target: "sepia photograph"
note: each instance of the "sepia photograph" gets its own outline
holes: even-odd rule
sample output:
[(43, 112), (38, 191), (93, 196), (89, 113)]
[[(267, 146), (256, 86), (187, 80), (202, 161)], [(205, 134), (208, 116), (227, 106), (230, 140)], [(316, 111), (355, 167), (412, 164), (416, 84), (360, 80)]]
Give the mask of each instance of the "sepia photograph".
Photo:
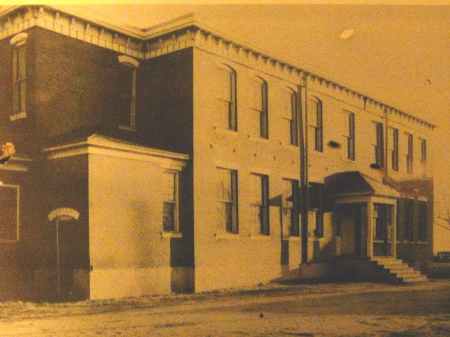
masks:
[(164, 0), (154, 1), (0, 1), (0, 337), (406, 337), (450, 337), (450, 1), (322, 1)]

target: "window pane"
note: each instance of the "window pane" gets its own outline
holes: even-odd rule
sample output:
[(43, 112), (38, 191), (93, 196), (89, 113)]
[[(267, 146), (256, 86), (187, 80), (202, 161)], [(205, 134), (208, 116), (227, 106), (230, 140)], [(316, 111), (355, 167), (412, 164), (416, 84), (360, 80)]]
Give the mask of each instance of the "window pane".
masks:
[(166, 201), (175, 201), (176, 199), (176, 173), (167, 173), (163, 175), (163, 199)]
[(228, 124), (229, 129), (233, 130), (237, 130), (237, 82), (236, 73), (234, 70), (230, 69), (229, 74), (229, 85), (230, 95), (229, 102), (230, 100), (229, 109), (229, 126)]
[(9, 187), (0, 187), (0, 208), (1, 212), (0, 223), (0, 240), (17, 240), (17, 203), (17, 189)]
[(175, 231), (176, 229), (176, 204), (173, 202), (164, 202), (163, 205), (163, 227), (164, 231)]
[(232, 201), (231, 180), (231, 175), (229, 170), (223, 169), (218, 169), (218, 199), (224, 201)]
[(237, 199), (238, 189), (237, 172), (233, 170), (222, 169), (218, 168), (218, 197), (217, 204), (219, 219), (219, 226), (228, 232), (237, 233), (238, 231), (238, 218)]

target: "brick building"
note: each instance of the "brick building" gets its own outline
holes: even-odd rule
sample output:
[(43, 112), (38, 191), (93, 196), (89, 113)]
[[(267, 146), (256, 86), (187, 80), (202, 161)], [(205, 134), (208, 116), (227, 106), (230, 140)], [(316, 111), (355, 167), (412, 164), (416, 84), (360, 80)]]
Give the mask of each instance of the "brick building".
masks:
[[(188, 16), (145, 30), (129, 29), (78, 17), (49, 6), (23, 6), (4, 9), (0, 16), (0, 142), (13, 141), (19, 154), (0, 170), (2, 219), (0, 225), (1, 298), (54, 296), (56, 283), (63, 297), (102, 298), (185, 291), (198, 291), (252, 285), (295, 274), (305, 277), (329, 277), (335, 270), (337, 256), (373, 258), (379, 256), (398, 257), (412, 263), (423, 263), (432, 256), (434, 236), (431, 142), (434, 125), (345, 86), (223, 36)], [(300, 182), (308, 182), (309, 191), (299, 189)]]

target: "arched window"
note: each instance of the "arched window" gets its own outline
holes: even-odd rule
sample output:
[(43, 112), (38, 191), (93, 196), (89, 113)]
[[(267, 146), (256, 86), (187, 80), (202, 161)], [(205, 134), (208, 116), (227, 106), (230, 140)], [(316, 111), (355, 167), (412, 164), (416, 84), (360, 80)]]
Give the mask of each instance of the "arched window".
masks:
[(289, 104), (290, 110), (290, 118), (289, 122), (290, 132), (290, 144), (293, 145), (298, 145), (299, 143), (298, 116), (298, 96), (297, 92), (293, 90), (289, 90), (290, 92), (290, 106)]
[(316, 97), (309, 98), (309, 108), (310, 124), (313, 130), (314, 144), (314, 150), (318, 152), (323, 152), (323, 106), (321, 100)]
[(26, 100), (27, 80), (26, 57), (26, 43), (28, 36), (26, 33), (19, 33), (10, 40), (10, 44), (12, 47), (12, 80), (13, 84), (12, 91), (12, 110), (13, 114), (10, 116), (10, 120), (12, 121), (26, 117)]
[(119, 128), (125, 130), (132, 131), (136, 131), (136, 92), (137, 70), (139, 62), (133, 58), (125, 55), (120, 55), (117, 60), (122, 66), (119, 70), (119, 83), (121, 91), (120, 94), (119, 113)]
[(261, 107), (259, 115), (259, 119), (260, 129), (259, 131), (260, 137), (264, 138), (268, 138), (269, 137), (269, 133), (268, 106), (268, 85), (266, 81), (265, 80), (261, 80), (260, 85), (260, 97), (261, 103), (260, 107)]
[(238, 126), (237, 119), (237, 75), (235, 70), (227, 65), (219, 65), (219, 73), (220, 75), (218, 79), (219, 83), (218, 84), (220, 100), (225, 103), (225, 111), (221, 110), (221, 114), (223, 113), (226, 115), (221, 115), (220, 118), (221, 122), (220, 123), (223, 127), (233, 131), (237, 131)]

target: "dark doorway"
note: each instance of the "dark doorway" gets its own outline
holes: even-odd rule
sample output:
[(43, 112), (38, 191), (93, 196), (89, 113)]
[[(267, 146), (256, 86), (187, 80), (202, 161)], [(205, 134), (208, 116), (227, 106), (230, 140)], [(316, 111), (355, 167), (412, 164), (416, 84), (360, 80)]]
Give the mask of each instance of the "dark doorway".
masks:
[(391, 256), (391, 242), (392, 210), (393, 206), (385, 204), (374, 204), (375, 215), (374, 228), (375, 233), (374, 248), (374, 256)]

